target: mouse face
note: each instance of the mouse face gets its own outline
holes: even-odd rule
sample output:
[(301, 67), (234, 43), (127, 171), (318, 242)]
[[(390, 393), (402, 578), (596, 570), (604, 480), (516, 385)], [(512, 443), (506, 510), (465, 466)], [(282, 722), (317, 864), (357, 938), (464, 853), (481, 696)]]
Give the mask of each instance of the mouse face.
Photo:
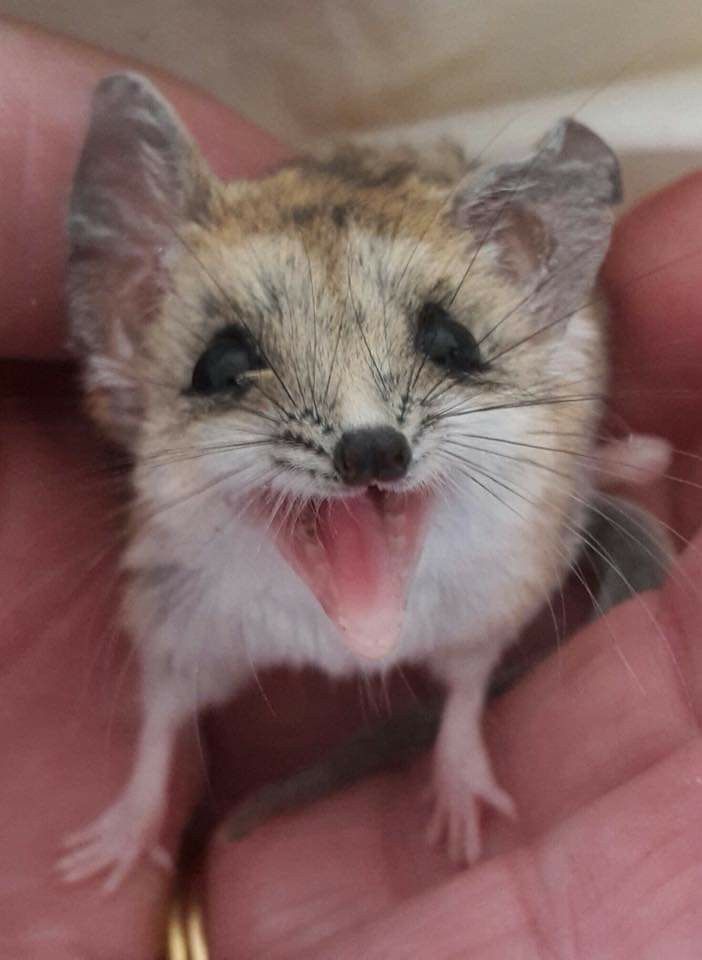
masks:
[(514, 511), (514, 536), (523, 538), (526, 513), (554, 571), (565, 565), (557, 549), (575, 515), (600, 407), (604, 373), (602, 326), (592, 301), (593, 284), (610, 235), (610, 205), (618, 196), (617, 162), (593, 133), (570, 121), (559, 125), (526, 161), (456, 178), (355, 147), (292, 164), (255, 183), (221, 184), (210, 175), (170, 110), (145, 80), (127, 75), (107, 79), (99, 89), (71, 204), (71, 296), (76, 340), (85, 358), (88, 393), (95, 417), (135, 455), (135, 484), (143, 514), (182, 528), (184, 541), (192, 535), (198, 512), (173, 505), (210, 502), (270, 540), (333, 621), (349, 647), (362, 656), (381, 657), (399, 640), (409, 588), (437, 512), (448, 505), (468, 523), (475, 510), (499, 513), (503, 552), (506, 512)]

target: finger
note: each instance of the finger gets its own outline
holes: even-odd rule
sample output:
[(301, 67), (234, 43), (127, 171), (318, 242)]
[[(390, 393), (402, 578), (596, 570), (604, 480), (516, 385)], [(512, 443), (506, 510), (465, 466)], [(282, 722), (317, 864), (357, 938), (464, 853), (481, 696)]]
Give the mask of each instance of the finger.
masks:
[(614, 303), (611, 324), (614, 354), (613, 373), (613, 391), (616, 409), (625, 417), (632, 429), (669, 435), (678, 446), (686, 446), (699, 431), (698, 405), (702, 382), (702, 328), (698, 322), (702, 303), (702, 172), (686, 178), (645, 200), (624, 217), (617, 227), (604, 271), (605, 286)]
[[(98, 79), (111, 71), (135, 67), (123, 60), (69, 40), (48, 35), (36, 29), (4, 22), (0, 34), (0, 71), (4, 80), (0, 105), (0, 168), (3, 172), (3, 188), (0, 200), (0, 254), (3, 265), (3, 281), (0, 287), (0, 356), (50, 357), (60, 355), (66, 335), (60, 309), (66, 251), (64, 223), (71, 180), (87, 118), (92, 90)], [(205, 95), (149, 69), (136, 66), (151, 75), (174, 104), (217, 173), (229, 179), (261, 172), (282, 156), (282, 151), (273, 139)]]
[[(295, 871), (286, 859), (266, 884), (255, 861), (248, 860), (250, 887), (242, 882), (246, 867), (239, 868), (239, 883), (232, 887), (231, 873), (218, 876), (230, 885), (215, 890), (221, 909), (212, 925), (213, 958), (230, 956), (235, 944), (239, 958), (265, 956), (275, 960), (297, 957), (372, 958), (430, 956), (435, 960), (454, 958), (542, 960), (554, 956), (697, 959), (702, 931), (702, 915), (699, 911), (699, 884), (702, 877), (702, 834), (692, 826), (698, 820), (702, 747), (698, 739), (577, 814), (530, 847), (519, 848), (407, 899), (383, 861), (373, 862), (368, 842), (364, 844), (366, 883), (354, 889), (348, 873), (360, 857), (337, 825), (336, 838), (308, 832)], [(314, 888), (320, 901), (302, 899), (300, 885), (326, 873), (324, 859), (335, 853), (338, 871), (331, 885)], [(298, 881), (292, 897), (282, 898), (285, 880)], [(270, 894), (273, 884), (282, 893), (276, 903)], [(364, 840), (356, 831), (356, 844)]]
[[(0, 870), (3, 956), (30, 956), (39, 960), (93, 956), (137, 959), (158, 956), (163, 941), (162, 918), (168, 883), (160, 868), (143, 859), (110, 899), (101, 895), (102, 876), (72, 887), (61, 882), (53, 867), (61, 854), (61, 839), (95, 818), (117, 795), (129, 771), (138, 720), (135, 705), (135, 664), (115, 631), (116, 572), (114, 544), (120, 544), (113, 485), (97, 482), (99, 456), (75, 409), (67, 405), (65, 387), (59, 395), (0, 404), (0, 433), (2, 437), (2, 497), (0, 501), (0, 595), (3, 599), (0, 615), (0, 701), (5, 721), (0, 727), (0, 805), (4, 827), (0, 834)], [(192, 785), (185, 776), (176, 786), (170, 807), (172, 817), (164, 839), (173, 854), (177, 833), (188, 810)]]

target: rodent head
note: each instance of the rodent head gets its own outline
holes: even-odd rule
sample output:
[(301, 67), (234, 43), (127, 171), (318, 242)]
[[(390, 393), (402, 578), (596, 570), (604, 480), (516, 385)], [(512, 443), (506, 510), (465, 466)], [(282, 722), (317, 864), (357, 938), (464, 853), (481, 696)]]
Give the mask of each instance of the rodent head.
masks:
[[(74, 340), (84, 358), (91, 411), (111, 435), (130, 448), (140, 466), (151, 465), (153, 481), (137, 471), (138, 491), (156, 505), (185, 490), (205, 487), (275, 532), (282, 551), (341, 628), (358, 633), (357, 649), (372, 654), (367, 628), (348, 624), (390, 596), (401, 606), (436, 491), (468, 500), (471, 491), (513, 472), (502, 442), (538, 441), (556, 428), (574, 433), (573, 448), (589, 447), (604, 370), (601, 330), (587, 306), (612, 227), (609, 207), (619, 196), (618, 168), (612, 153), (591, 131), (571, 121), (560, 122), (526, 160), (451, 180), (411, 162), (385, 159), (382, 153), (353, 147), (290, 165), (257, 182), (223, 185), (212, 176), (169, 107), (149, 83), (136, 75), (117, 75), (99, 85), (72, 196), (70, 222), (71, 254), (69, 281)], [(564, 481), (535, 464), (531, 490), (539, 499), (560, 498)], [(346, 575), (357, 584), (347, 597), (339, 583)], [(582, 464), (563, 466), (574, 478)], [(549, 457), (531, 450), (534, 462)], [(382, 630), (394, 630), (387, 614)]]

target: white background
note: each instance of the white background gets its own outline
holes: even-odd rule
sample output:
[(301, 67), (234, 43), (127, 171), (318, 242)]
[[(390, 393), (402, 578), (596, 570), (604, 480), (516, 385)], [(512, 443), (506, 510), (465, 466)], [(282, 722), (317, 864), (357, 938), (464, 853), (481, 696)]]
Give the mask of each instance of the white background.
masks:
[(473, 154), (488, 145), (487, 156), (502, 156), (533, 141), (562, 113), (576, 111), (579, 118), (595, 126), (622, 153), (629, 198), (702, 163), (702, 0), (370, 0), (0, 0), (0, 10), (160, 66), (206, 87), (246, 115), (297, 144), (326, 133), (400, 124), (460, 113), (461, 119), (451, 125)]

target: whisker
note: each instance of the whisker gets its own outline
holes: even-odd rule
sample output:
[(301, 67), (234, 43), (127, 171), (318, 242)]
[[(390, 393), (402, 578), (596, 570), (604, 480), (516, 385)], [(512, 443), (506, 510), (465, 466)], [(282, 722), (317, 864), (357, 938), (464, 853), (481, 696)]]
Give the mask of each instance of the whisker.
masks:
[[(669, 557), (665, 561), (641, 540), (636, 537), (623, 525), (597, 507), (592, 499), (588, 500), (572, 492), (568, 495), (585, 508), (595, 514), (625, 535), (629, 539), (651, 559), (664, 573), (668, 573), (668, 563), (672, 563), (674, 567), (679, 568), (681, 575), (696, 597), (700, 595), (696, 585), (692, 579), (685, 573), (681, 563), (677, 558)], [(462, 444), (455, 441), (447, 441), (462, 448), (486, 454), (510, 461), (529, 465), (565, 480), (571, 480), (570, 475), (549, 465), (540, 463), (532, 459), (515, 456), (469, 444)], [(686, 547), (697, 552), (695, 544), (676, 531), (665, 522), (657, 519), (659, 526), (683, 541)], [(628, 520), (645, 534), (646, 530), (642, 523), (632, 516)], [(606, 496), (600, 493), (601, 498)]]
[[(231, 299), (229, 295), (218, 280), (206, 266), (202, 260), (174, 226), (168, 225), (171, 232), (198, 265), (204, 274), (215, 287), (233, 311), (237, 312), (236, 304)], [(245, 319), (241, 318), (242, 325), (256, 343), (266, 364), (270, 369), (295, 410), (295, 402), (287, 386), (269, 356), (267, 356), (259, 338), (254, 333)]]
[[(507, 354), (528, 342), (535, 337), (566, 321), (588, 307), (602, 303), (606, 304), (608, 300), (607, 294), (603, 292), (598, 292), (577, 307), (558, 317), (542, 325), (524, 337), (487, 358), (486, 363), (490, 365)], [(702, 244), (691, 250), (668, 261), (657, 265), (646, 271), (620, 283), (620, 288), (626, 288), (637, 282), (655, 275), (668, 267), (673, 266), (692, 258), (702, 256)]]
[(302, 244), (306, 259), (308, 271), (308, 278), (312, 303), (313, 315), (313, 347), (312, 366), (310, 378), (310, 387), (311, 403), (316, 419), (320, 420), (320, 415), (317, 402), (316, 393), (317, 360), (318, 356), (318, 323), (316, 299), (316, 295), (311, 261), (301, 228), (298, 232)]
[(460, 408), (428, 415), (425, 419), (425, 424), (432, 424), (447, 419), (467, 416), (472, 414), (502, 410), (518, 409), (526, 407), (541, 406), (600, 401), (606, 401), (606, 396), (599, 394), (584, 394), (571, 396), (557, 397), (549, 397), (541, 399), (526, 400), (502, 403), (470, 408), (461, 410)]
[[(475, 439), (518, 447), (570, 456), (596, 463), (603, 459), (599, 454), (583, 452), (566, 448), (535, 444), (487, 435), (465, 433), (461, 432), (460, 436), (466, 439)], [(702, 490), (702, 484), (667, 472), (663, 472), (658, 475), (664, 479), (687, 486), (697, 490)], [(641, 472), (643, 476), (650, 472), (648, 468), (632, 462), (608, 459), (607, 461), (613, 465), (622, 467)], [(597, 468), (603, 473), (617, 477), (620, 472), (603, 468)], [(690, 454), (696, 459), (702, 459), (698, 455)], [(484, 449), (484, 452), (491, 453), (492, 451)]]
[(327, 404), (332, 377), (336, 365), (343, 327), (344, 322), (343, 317), (343, 313), (341, 310), (340, 313), (339, 322), (332, 355), (330, 362), (328, 374), (324, 394), (324, 404)]
[(364, 330), (359, 308), (355, 301), (352, 289), (351, 280), (350, 259), (347, 259), (347, 288), (354, 318), (370, 363), (370, 369), (377, 386), (384, 398), (389, 396), (388, 386), (372, 352)]
[[(246, 471), (253, 472), (254, 465), (248, 464), (237, 468), (210, 480), (198, 488), (168, 502), (159, 504), (155, 507), (142, 518), (144, 522), (149, 522), (176, 507), (181, 506), (239, 475), (243, 475)], [(267, 471), (262, 471), (259, 466), (258, 474), (254, 474), (254, 479), (250, 481), (252, 485), (256, 481), (262, 482), (267, 475)]]
[[(636, 591), (628, 578), (611, 559), (599, 541), (586, 531), (575, 527), (565, 519), (565, 511), (559, 511), (561, 523), (581, 542), (585, 542), (590, 548), (622, 582), (632, 597), (637, 599), (645, 612), (648, 620), (670, 656), (672, 664), (689, 699), (690, 697), (686, 679), (683, 675), (672, 648), (662, 628), (645, 599)], [(512, 487), (510, 492), (533, 506), (537, 504), (522, 492)], [(491, 481), (510, 491), (510, 486), (498, 480), (492, 475)], [(460, 462), (461, 457), (455, 455)]]

